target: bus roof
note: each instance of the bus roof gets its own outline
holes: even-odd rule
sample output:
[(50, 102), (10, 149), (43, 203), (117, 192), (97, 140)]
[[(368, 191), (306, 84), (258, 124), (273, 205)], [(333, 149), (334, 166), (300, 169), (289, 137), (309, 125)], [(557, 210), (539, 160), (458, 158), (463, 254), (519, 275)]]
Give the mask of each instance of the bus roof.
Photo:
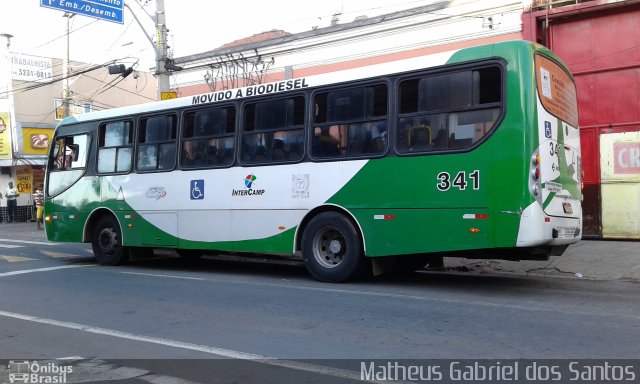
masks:
[[(456, 52), (472, 50), (478, 47), (470, 47), (457, 50), (452, 50), (406, 59), (388, 62), (315, 75), (272, 82), (184, 97), (169, 100), (153, 102), (86, 113), (68, 117), (61, 121), (57, 126), (62, 126), (82, 122), (108, 119), (120, 116), (125, 116), (202, 105), (208, 105), (222, 102), (277, 94), (332, 84), (336, 84), (380, 76), (396, 74), (408, 71), (439, 66), (447, 64)], [(533, 43), (522, 40), (502, 42), (487, 45), (492, 46), (508, 44), (516, 46), (526, 45), (530, 47)], [(545, 47), (535, 45), (536, 49), (540, 50)], [(477, 58), (487, 57), (483, 55)]]

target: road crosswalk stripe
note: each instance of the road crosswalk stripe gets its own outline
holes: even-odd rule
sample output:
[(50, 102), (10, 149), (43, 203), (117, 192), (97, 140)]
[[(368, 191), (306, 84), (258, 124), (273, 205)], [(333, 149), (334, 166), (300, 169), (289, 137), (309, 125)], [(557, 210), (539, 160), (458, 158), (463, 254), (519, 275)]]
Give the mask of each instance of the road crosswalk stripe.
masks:
[[(56, 246), (61, 244), (57, 243), (42, 241), (20, 240), (1, 238), (0, 237), (0, 242), (17, 243), (22, 244), (39, 245)], [(5, 247), (10, 248), (9, 246), (5, 246), (1, 244), (0, 243), (0, 247)]]
[(36, 259), (23, 257), (11, 256), (0, 256), (0, 259), (3, 259), (8, 262), (18, 262), (29, 261), (38, 260)]
[(3, 277), (23, 274), (52, 271), (63, 269), (75, 268), (91, 266), (93, 265), (68, 265), (52, 267), (41, 268), (26, 270), (22, 270), (0, 273), (0, 277)]

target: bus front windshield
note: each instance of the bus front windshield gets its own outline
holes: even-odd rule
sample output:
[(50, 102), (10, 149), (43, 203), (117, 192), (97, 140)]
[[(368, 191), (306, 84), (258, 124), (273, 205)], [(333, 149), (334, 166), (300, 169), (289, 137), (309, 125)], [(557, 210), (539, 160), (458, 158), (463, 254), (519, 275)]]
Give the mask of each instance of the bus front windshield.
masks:
[(76, 135), (56, 138), (53, 149), (51, 152), (48, 164), (50, 170), (49, 174), (47, 191), (49, 195), (55, 195), (63, 191), (72, 185), (83, 175), (86, 168), (89, 142), (89, 134)]

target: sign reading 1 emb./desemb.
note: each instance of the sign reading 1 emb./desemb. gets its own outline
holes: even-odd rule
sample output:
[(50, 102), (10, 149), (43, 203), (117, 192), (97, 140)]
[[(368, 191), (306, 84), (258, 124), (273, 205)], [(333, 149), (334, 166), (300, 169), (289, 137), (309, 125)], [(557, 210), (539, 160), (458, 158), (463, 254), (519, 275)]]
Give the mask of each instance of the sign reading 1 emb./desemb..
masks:
[(71, 13), (80, 14), (112, 22), (123, 23), (123, 16), (124, 0), (40, 0), (42, 8), (43, 7), (55, 9)]

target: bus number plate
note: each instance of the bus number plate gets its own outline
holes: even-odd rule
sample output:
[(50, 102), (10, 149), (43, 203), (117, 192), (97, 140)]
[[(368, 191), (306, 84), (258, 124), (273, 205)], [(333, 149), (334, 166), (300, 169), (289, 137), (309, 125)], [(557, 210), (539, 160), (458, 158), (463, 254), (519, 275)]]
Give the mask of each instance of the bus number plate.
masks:
[(568, 214), (572, 214), (573, 212), (573, 211), (572, 207), (570, 203), (563, 203), (563, 208), (565, 213)]

